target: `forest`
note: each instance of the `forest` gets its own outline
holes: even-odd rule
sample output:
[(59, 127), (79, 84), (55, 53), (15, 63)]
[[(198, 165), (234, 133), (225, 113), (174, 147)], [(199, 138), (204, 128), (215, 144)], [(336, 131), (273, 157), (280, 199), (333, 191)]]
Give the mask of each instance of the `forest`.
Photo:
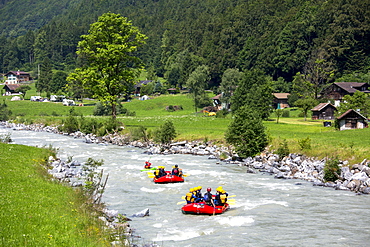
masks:
[[(259, 70), (280, 84), (275, 88), (275, 92), (290, 92), (293, 79), (298, 75), (306, 75), (322, 83), (345, 80), (369, 82), (370, 54), (370, 0), (227, 0), (223, 1), (211, 0), (88, 0), (27, 0), (20, 6), (19, 1), (9, 0), (0, 0), (0, 69), (2, 73), (14, 70), (30, 71), (35, 79), (42, 69), (47, 69), (60, 77), (73, 71), (80, 62), (76, 54), (77, 45), (82, 35), (87, 33), (90, 25), (101, 15), (108, 12), (116, 13), (126, 17), (148, 37), (146, 43), (137, 54), (145, 64), (149, 79), (153, 79), (157, 76), (164, 77), (170, 86), (182, 88), (193, 71), (201, 65), (206, 65), (210, 71), (210, 79), (207, 86), (210, 90), (220, 85), (223, 74), (228, 69), (237, 69), (241, 71)], [(315, 73), (320, 75), (313, 78)]]

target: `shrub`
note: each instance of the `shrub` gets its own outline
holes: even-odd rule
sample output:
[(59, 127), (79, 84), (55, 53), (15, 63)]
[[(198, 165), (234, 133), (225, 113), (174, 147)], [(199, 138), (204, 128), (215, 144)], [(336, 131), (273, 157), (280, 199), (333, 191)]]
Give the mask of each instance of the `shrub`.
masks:
[(323, 179), (326, 181), (331, 181), (333, 182), (338, 179), (339, 176), (338, 173), (340, 171), (339, 162), (338, 158), (334, 158), (327, 161), (324, 167), (324, 175)]
[(61, 127), (58, 127), (59, 130), (65, 132), (70, 133), (77, 132), (75, 131), (79, 130), (79, 125), (78, 121), (76, 117), (72, 115), (71, 115), (66, 118), (66, 119), (62, 121), (63, 123)]
[(96, 119), (89, 119), (81, 118), (80, 123), (80, 131), (86, 134), (92, 133), (93, 134), (97, 134), (99, 128), (102, 127), (103, 124), (98, 122)]
[(0, 142), (4, 143), (8, 143), (12, 142), (11, 136), (10, 133), (6, 133), (8, 134), (0, 135)]
[(55, 111), (54, 110), (51, 114), (51, 116), (59, 116), (59, 114)]
[(12, 113), (8, 108), (7, 103), (6, 105), (5, 101), (4, 99), (3, 104), (0, 105), (0, 121), (7, 121)]
[(284, 110), (282, 114), (282, 117), (289, 118), (290, 116), (290, 111), (288, 110)]
[(224, 118), (229, 114), (228, 110), (224, 109), (221, 110), (216, 113), (216, 118)]
[(289, 152), (288, 144), (285, 138), (283, 141), (279, 143), (279, 146), (276, 152), (277, 155), (279, 155), (279, 159), (281, 160), (285, 157), (289, 155), (290, 151)]
[(134, 140), (141, 140), (145, 142), (149, 141), (149, 135), (146, 128), (143, 126), (139, 126), (138, 128), (134, 128), (130, 130), (131, 139)]
[(298, 144), (299, 144), (301, 150), (310, 150), (311, 148), (311, 140), (308, 136), (307, 138), (298, 140)]
[(163, 125), (159, 127), (155, 133), (155, 140), (163, 144), (170, 144), (172, 140), (176, 137), (176, 131), (172, 122), (173, 121), (167, 120)]

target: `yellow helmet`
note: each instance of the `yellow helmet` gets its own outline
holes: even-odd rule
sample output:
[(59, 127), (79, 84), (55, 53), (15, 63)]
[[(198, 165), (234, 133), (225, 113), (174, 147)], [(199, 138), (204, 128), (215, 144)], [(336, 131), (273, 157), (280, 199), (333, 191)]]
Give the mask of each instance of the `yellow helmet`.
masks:
[(197, 187), (199, 188), (200, 191), (202, 188), (202, 186)]
[(215, 190), (218, 191), (222, 191), (222, 186), (220, 186)]
[(194, 190), (194, 188), (190, 188), (190, 190), (188, 191), (193, 192)]

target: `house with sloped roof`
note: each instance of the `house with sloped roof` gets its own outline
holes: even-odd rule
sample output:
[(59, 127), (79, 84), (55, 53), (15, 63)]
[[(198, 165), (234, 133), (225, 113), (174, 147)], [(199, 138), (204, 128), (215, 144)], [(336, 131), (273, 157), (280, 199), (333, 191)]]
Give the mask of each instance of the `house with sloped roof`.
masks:
[(20, 84), (5, 84), (3, 88), (5, 91), (5, 95), (9, 95), (16, 94), (16, 93), (18, 94), (16, 91), (16, 89), (20, 87), (22, 85)]
[(311, 109), (312, 113), (312, 120), (316, 120), (320, 119), (325, 120), (333, 120), (335, 119), (334, 115), (336, 110), (337, 110), (335, 106), (329, 103), (321, 103)]
[(350, 109), (348, 110), (340, 116), (337, 119), (339, 127), (339, 130), (360, 129), (362, 129), (368, 127), (368, 119), (358, 112), (352, 109)]
[(291, 94), (289, 93), (273, 93), (273, 108), (276, 109), (282, 109), (290, 107), (288, 103), (288, 96)]
[(370, 87), (369, 83), (349, 82), (336, 82), (331, 85), (327, 88), (321, 93), (322, 97), (329, 99), (334, 101), (334, 106), (339, 106), (342, 101), (343, 101), (343, 96), (348, 95), (352, 96), (356, 91), (358, 91), (366, 93), (370, 93), (369, 87)]
[(23, 83), (27, 82), (32, 81), (32, 77), (31, 77), (30, 73), (25, 72), (21, 71), (17, 70), (19, 71), (9, 71), (9, 72), (5, 74), (6, 80), (5, 79), (5, 84), (16, 84)]
[(133, 87), (135, 88), (134, 93), (136, 95), (140, 95), (140, 91), (142, 87), (147, 85), (149, 83), (153, 81), (151, 80), (144, 80), (137, 82), (135, 86)]

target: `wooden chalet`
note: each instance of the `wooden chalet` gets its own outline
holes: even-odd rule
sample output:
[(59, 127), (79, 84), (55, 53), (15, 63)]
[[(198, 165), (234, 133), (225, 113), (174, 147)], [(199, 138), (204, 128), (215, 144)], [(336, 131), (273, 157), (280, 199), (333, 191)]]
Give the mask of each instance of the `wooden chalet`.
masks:
[(5, 95), (11, 95), (17, 93), (16, 90), (18, 88), (22, 85), (20, 84), (5, 84), (3, 88), (5, 91)]
[(142, 86), (146, 85), (151, 82), (153, 81), (151, 80), (144, 80), (137, 82), (135, 86), (133, 87), (135, 88), (134, 93), (136, 95), (140, 95), (140, 91)]
[(311, 108), (312, 114), (312, 119), (315, 120), (321, 119), (324, 120), (332, 120), (335, 118), (334, 115), (335, 111), (337, 110), (335, 106), (329, 103), (320, 103), (312, 109)]
[(339, 126), (339, 130), (358, 129), (362, 129), (368, 127), (367, 118), (358, 112), (352, 109), (350, 109), (337, 118)]
[(369, 86), (370, 86), (368, 83), (350, 82), (337, 82), (335, 83), (334, 83), (323, 91), (322, 93), (322, 97), (334, 100), (334, 106), (339, 106), (342, 101), (344, 96), (346, 95), (350, 95), (352, 96), (356, 91), (360, 91), (366, 93), (370, 93)]
[(5, 74), (5, 76), (7, 79), (5, 80), (5, 84), (14, 84), (23, 83), (27, 82), (32, 81), (31, 75), (29, 73), (21, 71), (9, 71), (9, 72)]
[(276, 109), (282, 109), (290, 107), (288, 103), (288, 96), (291, 94), (287, 93), (273, 93), (273, 108)]

